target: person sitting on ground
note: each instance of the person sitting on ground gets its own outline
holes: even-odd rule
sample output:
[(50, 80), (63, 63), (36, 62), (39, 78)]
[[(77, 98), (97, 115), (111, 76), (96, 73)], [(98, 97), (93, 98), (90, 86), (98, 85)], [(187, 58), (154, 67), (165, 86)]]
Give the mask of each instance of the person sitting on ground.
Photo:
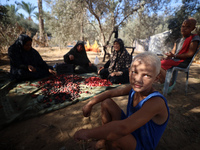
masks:
[[(90, 116), (91, 111), (93, 106), (101, 101), (102, 123), (103, 125), (95, 128), (89, 129), (82, 129), (78, 131), (74, 134), (74, 140), (85, 140), (92, 139), (99, 140), (96, 144), (96, 149), (100, 148), (115, 149), (125, 149), (138, 150), (140, 149), (151, 150), (155, 149), (167, 125), (169, 118), (169, 110), (166, 98), (152, 87), (152, 85), (157, 79), (160, 69), (161, 64), (159, 59), (156, 55), (151, 52), (145, 52), (139, 54), (134, 57), (130, 67), (129, 76), (130, 84), (114, 89), (106, 91), (96, 96), (83, 107), (83, 115), (86, 117)], [(127, 113), (126, 115), (120, 107), (116, 104), (112, 98), (113, 97), (127, 95), (129, 94), (128, 102), (127, 107)]]
[(74, 47), (66, 54), (64, 56), (64, 62), (68, 64), (74, 64), (75, 70), (74, 70), (76, 74), (89, 73), (93, 72), (97, 73), (97, 67), (91, 63), (89, 59), (88, 58), (85, 48), (84, 43), (84, 41), (78, 41)]
[(56, 73), (53, 69), (53, 67), (47, 65), (47, 64), (42, 58), (38, 52), (31, 46), (32, 44), (32, 38), (25, 34), (21, 34), (15, 42), (14, 44), (9, 47), (8, 51), (8, 55), (10, 59), (10, 69), (11, 79), (22, 80), (32, 80), (46, 77), (52, 74), (55, 75), (56, 75)]
[[(198, 35), (190, 33), (195, 29), (196, 24), (196, 20), (194, 18), (190, 18), (183, 21), (185, 22), (182, 23), (181, 30), (182, 38), (177, 39), (171, 52), (167, 53), (166, 54), (167, 57), (161, 61), (161, 70), (159, 78), (160, 83), (164, 83), (167, 70), (175, 66), (183, 68), (186, 68), (189, 64), (190, 63), (193, 56), (197, 50), (200, 39), (200, 38)], [(175, 84), (175, 83), (169, 88), (170, 91), (168, 92), (170, 92)]]
[(102, 79), (108, 79), (113, 83), (117, 83), (115, 84), (122, 83), (128, 83), (129, 81), (128, 72), (128, 68), (129, 68), (131, 63), (132, 57), (125, 48), (124, 45), (124, 41), (123, 43), (122, 39), (116, 39), (113, 44), (114, 50), (110, 58), (104, 66), (105, 67), (100, 68), (98, 72), (98, 73)]

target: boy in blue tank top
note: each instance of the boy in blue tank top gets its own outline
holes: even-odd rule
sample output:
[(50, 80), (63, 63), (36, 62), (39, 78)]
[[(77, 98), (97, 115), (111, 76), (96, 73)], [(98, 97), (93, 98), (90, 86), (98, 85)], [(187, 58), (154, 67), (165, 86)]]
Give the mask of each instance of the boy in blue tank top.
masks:
[[(83, 115), (87, 118), (90, 114), (93, 106), (101, 101), (102, 122), (102, 126), (90, 129), (82, 129), (76, 132), (74, 136), (75, 140), (84, 140), (93, 139), (98, 140), (96, 143), (95, 148), (98, 149), (102, 148), (110, 150), (151, 150), (155, 149), (165, 129), (169, 119), (169, 110), (166, 99), (157, 91), (151, 85), (159, 78), (157, 78), (160, 71), (160, 59), (154, 54), (150, 52), (146, 52), (139, 54), (134, 57), (130, 68), (129, 75), (130, 84), (126, 86), (119, 88), (111, 90), (106, 91), (102, 93), (95, 97), (90, 101), (83, 107)], [(129, 93), (129, 97), (127, 107), (127, 112), (126, 115), (112, 98), (117, 96), (128, 95)]]

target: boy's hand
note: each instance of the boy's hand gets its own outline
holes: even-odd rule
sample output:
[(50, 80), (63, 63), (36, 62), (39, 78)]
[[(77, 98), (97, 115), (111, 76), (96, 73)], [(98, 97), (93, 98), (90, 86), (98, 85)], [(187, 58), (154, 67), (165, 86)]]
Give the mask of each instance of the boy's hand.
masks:
[(74, 139), (79, 141), (80, 140), (88, 140), (87, 136), (86, 132), (87, 134), (87, 129), (82, 129), (80, 130), (76, 132), (75, 131), (74, 138)]
[(85, 117), (89, 117), (91, 113), (92, 107), (91, 105), (87, 104), (82, 108), (84, 118)]

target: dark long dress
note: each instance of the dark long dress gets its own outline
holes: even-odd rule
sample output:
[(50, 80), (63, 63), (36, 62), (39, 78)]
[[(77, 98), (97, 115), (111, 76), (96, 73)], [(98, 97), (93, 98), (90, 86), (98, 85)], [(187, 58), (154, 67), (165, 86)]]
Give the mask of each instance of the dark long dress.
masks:
[[(89, 66), (90, 60), (88, 58), (87, 54), (85, 50), (84, 43), (83, 41), (78, 41), (74, 47), (67, 53), (64, 56), (64, 62), (68, 64), (74, 64), (75, 69), (74, 72), (78, 74), (85, 73), (97, 72), (97, 67), (93, 65), (91, 66)], [(83, 50), (79, 52), (77, 49), (78, 44), (83, 46)], [(69, 57), (69, 55), (73, 55), (74, 56), (74, 60), (70, 60)]]
[[(28, 51), (24, 50), (23, 47), (26, 42), (31, 41), (33, 40), (28, 36), (24, 34), (23, 34), (21, 35), (20, 35), (13, 45), (10, 46), (8, 50), (8, 54), (10, 59), (10, 69), (11, 79), (22, 80), (32, 80), (42, 78), (47, 76), (50, 75), (49, 70), (50, 66), (48, 66), (37, 51), (31, 47), (32, 48)], [(31, 65), (36, 68), (36, 72), (30, 72), (28, 69), (28, 65)]]

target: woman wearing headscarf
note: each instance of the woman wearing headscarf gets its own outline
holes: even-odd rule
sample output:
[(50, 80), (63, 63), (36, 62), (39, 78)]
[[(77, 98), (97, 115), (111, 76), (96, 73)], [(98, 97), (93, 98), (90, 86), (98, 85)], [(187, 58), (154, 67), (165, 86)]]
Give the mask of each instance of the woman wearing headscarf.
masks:
[(129, 70), (128, 70), (131, 64), (132, 58), (131, 56), (125, 48), (124, 45), (124, 43), (121, 38), (120, 40), (119, 38), (115, 40), (113, 44), (114, 50), (110, 58), (106, 64), (98, 71), (98, 73), (102, 79), (108, 79), (113, 83), (117, 83), (115, 84), (122, 83), (128, 83), (129, 81), (129, 76), (128, 74)]
[(52, 67), (48, 66), (37, 51), (31, 46), (32, 44), (32, 38), (25, 34), (21, 34), (18, 38), (13, 45), (10, 46), (8, 50), (8, 54), (10, 59), (10, 69), (11, 77), (12, 79), (21, 80), (32, 80), (42, 78), (48, 76), (52, 74), (55, 75), (56, 73), (53, 69)]
[(78, 41), (74, 47), (66, 54), (64, 56), (64, 62), (68, 64), (74, 64), (75, 70), (74, 70), (76, 74), (86, 73), (97, 72), (97, 67), (92, 64), (88, 58), (85, 48), (84, 43), (84, 41)]

